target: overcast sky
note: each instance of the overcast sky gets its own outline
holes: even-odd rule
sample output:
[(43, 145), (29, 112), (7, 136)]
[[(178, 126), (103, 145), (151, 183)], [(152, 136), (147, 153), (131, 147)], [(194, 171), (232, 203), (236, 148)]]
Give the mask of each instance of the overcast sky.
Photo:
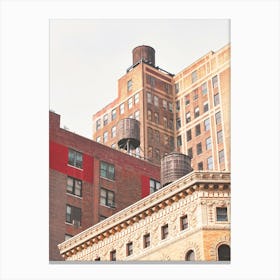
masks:
[(154, 20), (144, 19), (135, 19), (129, 20), (115, 19), (111, 20), (105, 19), (98, 20), (50, 20), (50, 109), (61, 115), (61, 127), (65, 126), (71, 130), (88, 138), (92, 138), (92, 115), (117, 97), (117, 80), (126, 73), (126, 69), (132, 65), (132, 49), (137, 46), (145, 44), (153, 47), (156, 52), (155, 57), (156, 65), (174, 74), (179, 72), (210, 51), (217, 51), (225, 45), (230, 42), (230, 21), (226, 19), (205, 19), (201, 20), (183, 19)]

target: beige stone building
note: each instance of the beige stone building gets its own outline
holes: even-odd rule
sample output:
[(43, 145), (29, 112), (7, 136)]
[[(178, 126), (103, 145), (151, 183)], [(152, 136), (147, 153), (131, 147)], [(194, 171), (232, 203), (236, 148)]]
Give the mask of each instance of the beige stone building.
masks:
[(186, 260), (193, 261), (230, 261), (230, 222), (231, 218), (230, 203), (230, 173), (225, 171), (193, 171), (154, 193), (82, 232), (68, 240), (58, 245), (61, 254), (65, 260), (70, 261), (182, 261)]

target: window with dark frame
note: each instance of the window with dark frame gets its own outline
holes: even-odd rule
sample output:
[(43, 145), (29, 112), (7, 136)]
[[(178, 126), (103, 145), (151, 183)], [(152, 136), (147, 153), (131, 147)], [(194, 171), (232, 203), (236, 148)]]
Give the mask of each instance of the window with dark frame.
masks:
[(207, 164), (208, 170), (212, 170), (213, 168), (213, 160), (212, 156), (208, 158), (207, 159)]
[(114, 120), (116, 119), (116, 109), (113, 109), (111, 112), (111, 119)]
[(186, 95), (185, 98), (185, 104), (186, 106), (190, 104), (190, 99), (189, 95)]
[(158, 96), (154, 95), (154, 106), (158, 107), (159, 105), (159, 100)]
[(202, 84), (201, 87), (201, 91), (204, 96), (207, 92), (207, 82), (206, 82)]
[(176, 128), (177, 130), (181, 128), (181, 120), (182, 119), (178, 118), (176, 120)]
[(120, 104), (119, 108), (120, 110), (120, 114), (124, 114), (124, 103), (123, 103), (121, 104)]
[(222, 151), (219, 151), (219, 163), (223, 163), (224, 161), (224, 150), (220, 150)]
[(82, 153), (76, 151), (72, 149), (69, 149), (68, 152), (68, 164), (78, 168), (82, 169), (83, 157)]
[(110, 252), (110, 261), (116, 261), (116, 250), (114, 250)]
[(227, 208), (228, 207), (216, 207), (216, 221), (228, 221)]
[(168, 224), (167, 224), (161, 227), (161, 239), (163, 240), (167, 238), (168, 236)]
[(73, 237), (73, 235), (67, 234), (65, 234), (65, 238), (64, 239), (65, 241)]
[(159, 124), (159, 115), (156, 111), (154, 114), (154, 122), (157, 124)]
[(132, 89), (132, 80), (129, 80), (127, 83), (127, 91), (133, 90)]
[(100, 164), (100, 175), (102, 178), (106, 178), (110, 180), (115, 180), (115, 169), (114, 165), (101, 161)]
[(187, 130), (186, 134), (187, 136), (187, 141), (190, 141), (192, 138), (191, 129)]
[(149, 92), (147, 92), (147, 102), (151, 104), (153, 103), (152, 100), (152, 94)]
[(204, 113), (208, 111), (209, 109), (209, 107), (208, 102), (204, 102), (203, 107), (204, 109)]
[(104, 188), (100, 188), (100, 204), (106, 206), (113, 208), (115, 208), (115, 195), (113, 191), (108, 190)]
[(82, 181), (78, 179), (76, 179), (72, 177), (68, 176), (67, 179), (67, 188), (66, 186), (67, 193), (73, 194), (73, 195), (81, 197), (82, 195)]
[(95, 260), (96, 261), (101, 261), (101, 258), (100, 257), (96, 257)]
[(198, 165), (198, 170), (203, 170), (203, 162), (199, 162)]
[(106, 126), (108, 123), (108, 114), (105, 114), (103, 117), (103, 126)]
[(221, 123), (221, 111), (217, 112), (215, 115), (216, 123), (217, 125)]
[(177, 94), (179, 91), (179, 83), (176, 83), (175, 86), (175, 93)]
[(210, 119), (209, 118), (205, 120), (204, 121), (204, 130), (206, 131), (210, 130)]
[(195, 127), (195, 132), (196, 136), (200, 135), (201, 133), (200, 123), (199, 125), (198, 123)]
[(189, 123), (191, 120), (191, 116), (190, 112), (187, 112), (186, 115), (186, 123)]
[(96, 131), (98, 131), (101, 127), (101, 119), (98, 119), (96, 122)]
[(155, 192), (160, 189), (161, 186), (159, 181), (158, 181), (154, 179), (150, 178), (150, 194)]
[(220, 100), (219, 93), (218, 93), (214, 95), (214, 106), (216, 106), (220, 104)]
[(188, 216), (186, 215), (180, 218), (181, 230), (184, 230), (188, 228)]
[(103, 134), (103, 143), (106, 143), (108, 140), (108, 133), (106, 130)]
[(189, 250), (186, 254), (185, 259), (187, 261), (194, 261), (195, 259), (195, 254), (193, 250)]
[(66, 222), (69, 223), (70, 223), (79, 227), (81, 224), (81, 208), (80, 208), (67, 204), (66, 207)]
[(197, 79), (197, 70), (193, 71), (191, 74), (191, 78), (193, 84)]
[(193, 152), (192, 148), (188, 148), (188, 149), (187, 153), (190, 158), (194, 157), (193, 156)]
[(128, 109), (131, 109), (133, 106), (133, 98), (132, 97), (128, 99)]
[(183, 146), (182, 145), (182, 139), (180, 134), (178, 137), (177, 135), (177, 147)]
[(176, 110), (177, 112), (180, 111), (180, 100), (176, 101)]
[(116, 136), (116, 126), (113, 126), (111, 129), (111, 138), (117, 137)]
[(212, 147), (212, 142), (211, 137), (208, 137), (206, 140), (206, 150), (210, 150)]
[(217, 75), (213, 77), (212, 80), (212, 84), (213, 88), (219, 87), (218, 86), (218, 76)]
[(194, 116), (195, 118), (199, 117), (200, 114), (199, 107), (196, 107), (194, 111)]
[(133, 254), (133, 242), (130, 242), (126, 244), (126, 255), (129, 256)]
[(146, 234), (143, 236), (143, 247), (146, 248), (150, 246), (150, 240), (151, 242), (150, 237), (150, 233)]
[(219, 144), (223, 142), (223, 131), (221, 130), (217, 132), (217, 143)]
[(201, 142), (197, 144), (197, 155), (201, 154), (202, 152), (202, 146)]

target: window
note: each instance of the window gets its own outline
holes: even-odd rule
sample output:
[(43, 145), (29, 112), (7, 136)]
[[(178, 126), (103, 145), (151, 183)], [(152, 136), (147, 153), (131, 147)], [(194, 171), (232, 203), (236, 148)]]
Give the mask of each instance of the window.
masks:
[(99, 216), (99, 221), (103, 221), (103, 220), (107, 219), (107, 217), (102, 215)]
[(185, 259), (187, 261), (194, 261), (195, 259), (195, 254), (193, 250), (189, 250), (186, 254)]
[(163, 122), (164, 128), (167, 128), (168, 124), (167, 122), (167, 118), (165, 117), (163, 117)]
[(169, 108), (169, 111), (172, 112), (173, 112), (173, 105), (170, 101), (168, 104)]
[(188, 218), (186, 214), (185, 216), (184, 216), (180, 218), (181, 230), (184, 230), (188, 228)]
[(220, 150), (222, 151), (219, 151), (219, 163), (223, 163), (224, 161), (224, 150)]
[(194, 83), (197, 79), (197, 71), (195, 71), (197, 70), (193, 71), (191, 75), (192, 83)]
[(177, 112), (180, 111), (180, 101), (178, 101), (180, 100), (176, 101), (176, 110)]
[(183, 146), (182, 145), (182, 141), (181, 136), (180, 134), (177, 138), (177, 147)]
[(147, 102), (151, 104), (152, 104), (152, 94), (149, 92), (147, 92)]
[(202, 152), (202, 146), (201, 142), (197, 144), (197, 155), (201, 154)]
[(216, 221), (228, 221), (227, 208), (225, 207), (217, 207), (216, 210)]
[(150, 234), (148, 233), (147, 235), (146, 233), (143, 237), (143, 247), (146, 248), (150, 246)]
[(217, 132), (217, 140), (218, 144), (222, 143), (223, 141), (223, 131), (221, 130)]
[(170, 119), (169, 122), (169, 128), (172, 129), (173, 129), (173, 119)]
[(212, 148), (212, 144), (211, 137), (208, 137), (206, 140), (206, 150), (210, 150)]
[(198, 99), (198, 89), (195, 89), (193, 92), (193, 99), (194, 101)]
[(114, 208), (115, 206), (115, 195), (113, 191), (110, 191), (106, 189), (102, 188), (100, 190), (100, 204), (106, 206), (108, 206)]
[(164, 84), (164, 91), (167, 93), (169, 93), (170, 89), (170, 85), (166, 83), (162, 83)]
[(152, 121), (152, 114), (151, 110), (148, 110), (147, 112), (149, 122), (150, 121)]
[(213, 168), (213, 160), (212, 156), (207, 159), (207, 164), (208, 170), (212, 170)]
[(162, 240), (167, 238), (168, 236), (168, 224), (167, 224), (161, 227), (161, 238)]
[(101, 119), (98, 119), (96, 122), (96, 131), (98, 131), (101, 127)]
[(115, 170), (114, 165), (104, 162), (101, 161), (100, 166), (100, 176), (104, 178), (111, 179), (109, 180), (114, 180), (115, 178)]
[(157, 125), (159, 122), (159, 115), (156, 111), (154, 114), (154, 120)]
[(208, 102), (204, 102), (203, 104), (204, 112), (206, 112), (210, 109), (209, 108)]
[(181, 120), (182, 119), (178, 118), (176, 120), (176, 128), (177, 130), (181, 128)]
[(149, 146), (148, 149), (148, 157), (151, 158), (153, 157), (153, 147)]
[(96, 257), (95, 260), (96, 261), (100, 261), (102, 259), (100, 257)]
[(185, 95), (185, 104), (186, 106), (190, 104), (190, 98), (188, 94), (186, 97)]
[(136, 105), (139, 101), (139, 93), (136, 93), (134, 96), (134, 102)]
[(156, 96), (154, 96), (154, 106), (158, 107), (159, 105), (159, 98)]
[(204, 119), (204, 127), (205, 131), (211, 130), (210, 129), (210, 119), (206, 119), (205, 121)]
[(163, 99), (162, 101), (163, 107), (166, 111), (167, 109), (167, 101)]
[(135, 110), (134, 117), (135, 119), (139, 121), (140, 117), (140, 113), (138, 109), (136, 112)]
[(220, 102), (219, 93), (218, 93), (214, 95), (214, 106), (218, 106), (216, 105), (220, 104)]
[(168, 145), (169, 143), (169, 136), (166, 134), (164, 134), (164, 145)]
[(203, 170), (203, 162), (199, 162), (198, 165), (198, 170)]
[(108, 123), (108, 114), (105, 114), (103, 117), (103, 126), (106, 126)]
[(187, 153), (190, 158), (194, 157), (193, 156), (193, 153), (192, 148), (188, 148), (188, 149)]
[(130, 91), (132, 88), (132, 80), (129, 80), (127, 83), (127, 91)]
[(66, 222), (67, 222), (79, 227), (81, 224), (81, 209), (70, 205), (66, 205)]
[(113, 109), (111, 112), (111, 119), (114, 120), (116, 119), (116, 109)]
[(161, 186), (159, 181), (153, 180), (155, 179), (150, 179), (150, 194), (155, 192), (160, 189)]
[(111, 130), (111, 138), (117, 137), (116, 136), (116, 126), (113, 126)]
[(74, 150), (70, 149), (68, 151), (68, 164), (76, 167), (82, 169), (83, 157), (84, 156), (80, 153)]
[(108, 140), (108, 132), (106, 132), (108, 131), (104, 132), (103, 137), (103, 143), (106, 143)]
[(201, 133), (200, 123), (199, 125), (198, 123), (195, 127), (195, 132), (196, 136), (200, 135)]
[(100, 143), (101, 141), (101, 137), (99, 135), (96, 139), (96, 142)]
[(151, 142), (153, 139), (153, 129), (149, 127), (148, 128), (148, 140)]
[(160, 143), (160, 134), (158, 130), (156, 130), (154, 131), (155, 141), (156, 143)]
[(212, 84), (213, 88), (219, 87), (218, 86), (218, 79), (217, 75), (213, 77), (212, 80)]
[(67, 234), (65, 234), (65, 241), (73, 237), (73, 235)]
[(224, 244), (223, 244), (218, 247), (218, 261), (230, 261), (230, 247), (228, 245)]
[(155, 84), (155, 78), (152, 76), (148, 75), (146, 76), (147, 78), (147, 83), (151, 85), (152, 86), (156, 85)]
[(124, 112), (124, 103), (122, 103), (119, 108), (120, 108), (120, 114), (123, 114)]
[(134, 243), (130, 242), (126, 244), (126, 250), (127, 256), (129, 256), (133, 254), (133, 244)]
[(217, 125), (221, 123), (221, 112), (220, 111), (215, 114), (216, 123)]
[(117, 145), (116, 147), (116, 143), (113, 143), (111, 146), (111, 148), (116, 149)]
[(194, 111), (194, 116), (195, 118), (199, 117), (200, 113), (199, 112), (199, 107), (196, 107)]
[(131, 109), (133, 105), (133, 98), (132, 97), (128, 99), (128, 109)]
[(187, 130), (186, 134), (187, 136), (187, 141), (190, 141), (192, 138), (191, 129)]
[(170, 149), (173, 150), (174, 148), (174, 137), (172, 136), (170, 136)]
[(175, 86), (175, 93), (177, 94), (179, 91), (179, 83), (176, 83)]
[(114, 250), (110, 252), (110, 261), (116, 261), (116, 250)]
[(81, 197), (82, 195), (82, 181), (71, 177), (68, 177), (67, 180), (67, 189), (66, 187), (67, 193), (68, 193)]
[(206, 82), (202, 84), (201, 87), (201, 91), (204, 96), (207, 92), (207, 82)]
[(160, 160), (160, 153), (159, 149), (155, 149), (155, 158), (156, 160)]
[(191, 116), (190, 112), (187, 112), (186, 115), (186, 123), (189, 123), (191, 120)]

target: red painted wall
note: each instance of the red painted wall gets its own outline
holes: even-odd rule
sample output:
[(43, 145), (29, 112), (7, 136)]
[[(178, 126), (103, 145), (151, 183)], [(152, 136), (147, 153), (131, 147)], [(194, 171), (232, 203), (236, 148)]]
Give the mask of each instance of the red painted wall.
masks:
[(82, 170), (68, 165), (68, 147), (62, 145), (54, 142), (50, 141), (50, 150), (49, 148), (50, 153), (49, 157), (50, 163), (50, 168), (78, 179), (92, 183), (93, 181), (93, 173), (94, 171), (93, 164), (94, 158), (86, 154), (83, 154), (83, 168)]
[(141, 177), (142, 193), (142, 198), (143, 198), (149, 195), (150, 193), (150, 177), (144, 176)]

